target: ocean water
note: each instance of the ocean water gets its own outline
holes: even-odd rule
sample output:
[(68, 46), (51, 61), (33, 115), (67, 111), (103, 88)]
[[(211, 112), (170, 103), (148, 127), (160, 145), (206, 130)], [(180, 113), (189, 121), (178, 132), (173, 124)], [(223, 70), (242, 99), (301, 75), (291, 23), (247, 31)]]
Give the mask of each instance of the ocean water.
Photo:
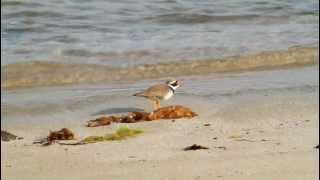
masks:
[(211, 58), (220, 58), (248, 54), (253, 54), (265, 51), (276, 50), (284, 50), (290, 47), (319, 43), (319, 0), (227, 0), (123, 0), (119, 1), (109, 0), (70, 0), (66, 1), (58, 0), (1, 0), (1, 52), (2, 66), (18, 63), (26, 63), (36, 61), (47, 61), (59, 63), (98, 64), (123, 67), (140, 64), (155, 64), (176, 61), (195, 60)]

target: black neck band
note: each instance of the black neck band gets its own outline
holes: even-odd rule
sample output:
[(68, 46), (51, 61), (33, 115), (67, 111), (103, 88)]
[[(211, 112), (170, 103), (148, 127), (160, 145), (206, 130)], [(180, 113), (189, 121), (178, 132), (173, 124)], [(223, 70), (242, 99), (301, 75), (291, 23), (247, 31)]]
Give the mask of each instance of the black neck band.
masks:
[(173, 87), (169, 86), (169, 88), (173, 91), (171, 92), (175, 93), (175, 89)]

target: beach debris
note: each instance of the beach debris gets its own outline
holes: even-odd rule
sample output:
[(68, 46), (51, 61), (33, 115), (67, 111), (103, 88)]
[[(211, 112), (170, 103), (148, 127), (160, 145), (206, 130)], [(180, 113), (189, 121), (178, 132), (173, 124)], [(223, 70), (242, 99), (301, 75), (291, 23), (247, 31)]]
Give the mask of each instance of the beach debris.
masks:
[(19, 137), (7, 131), (3, 130), (1, 130), (1, 141), (5, 141), (18, 140), (16, 139), (20, 140), (24, 138), (23, 137)]
[(103, 136), (88, 136), (81, 140), (75, 140), (74, 135), (74, 133), (70, 130), (66, 128), (62, 128), (61, 130), (52, 132), (45, 138), (40, 139), (33, 142), (35, 144), (41, 144), (42, 146), (46, 146), (51, 145), (54, 143), (56, 143), (60, 145), (81, 145), (105, 141), (109, 141), (122, 140), (129, 138), (134, 137), (142, 133), (143, 133), (143, 131), (138, 129), (133, 129), (126, 127), (120, 127), (115, 132), (111, 134), (107, 134)]
[(240, 138), (238, 139), (233, 139), (236, 141), (241, 141), (250, 142), (254, 142), (256, 141), (244, 138)]
[(145, 112), (130, 112), (129, 111), (128, 116), (123, 117), (121, 122), (124, 123), (133, 123), (141, 121), (150, 121), (151, 119), (149, 117), (149, 113)]
[(39, 144), (38, 143), (44, 146), (47, 146), (52, 144), (58, 140), (73, 140), (74, 138), (74, 134), (70, 129), (66, 128), (62, 128), (61, 130), (57, 131), (50, 131), (49, 135), (45, 138), (38, 140), (37, 140), (32, 143), (37, 144)]
[(131, 129), (127, 127), (119, 127), (116, 132), (111, 134), (107, 134), (103, 136), (90, 136), (83, 139), (82, 141), (86, 143), (93, 143), (103, 141), (108, 141), (123, 140), (132, 137), (134, 137), (139, 134), (143, 133), (143, 131), (141, 130), (135, 129)]
[(236, 139), (244, 137), (241, 135), (232, 135), (227, 138), (233, 139)]
[(149, 115), (150, 120), (166, 119), (170, 119), (187, 118), (191, 118), (195, 116), (197, 116), (197, 114), (190, 109), (186, 107), (179, 105), (175, 106), (170, 106), (161, 108), (154, 111)]
[(223, 146), (215, 146), (214, 148), (220, 149), (227, 150), (227, 147)]
[(313, 148), (319, 149), (319, 143), (318, 145)]
[(195, 144), (193, 144), (193, 145), (185, 147), (183, 150), (185, 151), (194, 150), (209, 149), (208, 147), (203, 146)]
[(271, 141), (273, 140), (267, 139), (262, 139), (259, 141), (264, 142)]
[(186, 107), (179, 105), (175, 106), (169, 106), (160, 108), (154, 111), (149, 113), (147, 112), (129, 112), (128, 115), (118, 116), (120, 117), (114, 116), (108, 116), (100, 117), (94, 120), (91, 120), (87, 122), (87, 126), (90, 127), (104, 126), (109, 125), (113, 123), (134, 123), (142, 121), (151, 121), (163, 119), (170, 119), (187, 118), (191, 118), (195, 116), (197, 116), (197, 114), (190, 109)]
[(47, 136), (48, 141), (52, 141), (50, 142), (57, 140), (70, 140), (74, 139), (74, 134), (71, 130), (66, 128), (62, 128), (61, 130), (57, 131), (51, 131), (48, 137)]
[(241, 141), (252, 142), (256, 142), (254, 140), (246, 139), (248, 138), (243, 138), (243, 136), (241, 135), (231, 135), (233, 136), (229, 136), (228, 138), (233, 139), (235, 141)]
[(210, 126), (212, 124), (207, 123), (205, 124), (203, 125), (205, 126)]
[(79, 141), (75, 142), (57, 142), (58, 144), (63, 145), (81, 145), (106, 141), (124, 140), (125, 139), (135, 137), (140, 134), (144, 132), (143, 131), (138, 129), (133, 129), (126, 127), (121, 127), (117, 129), (116, 132), (102, 136), (89, 136)]
[(94, 120), (92, 120), (88, 121), (88, 122), (87, 126), (90, 127), (102, 126), (109, 125), (114, 122), (120, 122), (121, 120), (121, 118), (119, 117), (111, 116), (109, 117), (100, 117)]
[(86, 143), (82, 141), (75, 141), (69, 142), (71, 141), (66, 142), (60, 141), (56, 141), (57, 144), (62, 145), (80, 145), (89, 144), (87, 143)]

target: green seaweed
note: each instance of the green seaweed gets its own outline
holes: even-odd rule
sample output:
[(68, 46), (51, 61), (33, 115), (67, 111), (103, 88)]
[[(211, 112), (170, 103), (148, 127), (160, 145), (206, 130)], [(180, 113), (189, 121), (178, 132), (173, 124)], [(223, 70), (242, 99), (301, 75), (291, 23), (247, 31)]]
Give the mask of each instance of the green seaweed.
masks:
[(132, 137), (134, 137), (139, 134), (143, 133), (143, 131), (141, 130), (135, 129), (131, 129), (127, 127), (119, 127), (116, 132), (111, 134), (107, 134), (103, 136), (89, 136), (84, 139), (83, 142), (88, 143), (92, 143), (104, 141), (125, 140), (124, 139)]

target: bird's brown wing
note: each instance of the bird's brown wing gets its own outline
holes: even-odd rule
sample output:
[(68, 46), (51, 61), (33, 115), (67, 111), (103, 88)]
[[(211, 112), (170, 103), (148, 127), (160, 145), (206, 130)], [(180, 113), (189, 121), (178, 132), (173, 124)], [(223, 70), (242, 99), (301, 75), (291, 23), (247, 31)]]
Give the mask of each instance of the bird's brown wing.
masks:
[(152, 86), (146, 90), (142, 92), (137, 94), (138, 96), (151, 97), (161, 97), (165, 95), (170, 89), (169, 88), (166, 84), (158, 84), (160, 85), (156, 85)]

